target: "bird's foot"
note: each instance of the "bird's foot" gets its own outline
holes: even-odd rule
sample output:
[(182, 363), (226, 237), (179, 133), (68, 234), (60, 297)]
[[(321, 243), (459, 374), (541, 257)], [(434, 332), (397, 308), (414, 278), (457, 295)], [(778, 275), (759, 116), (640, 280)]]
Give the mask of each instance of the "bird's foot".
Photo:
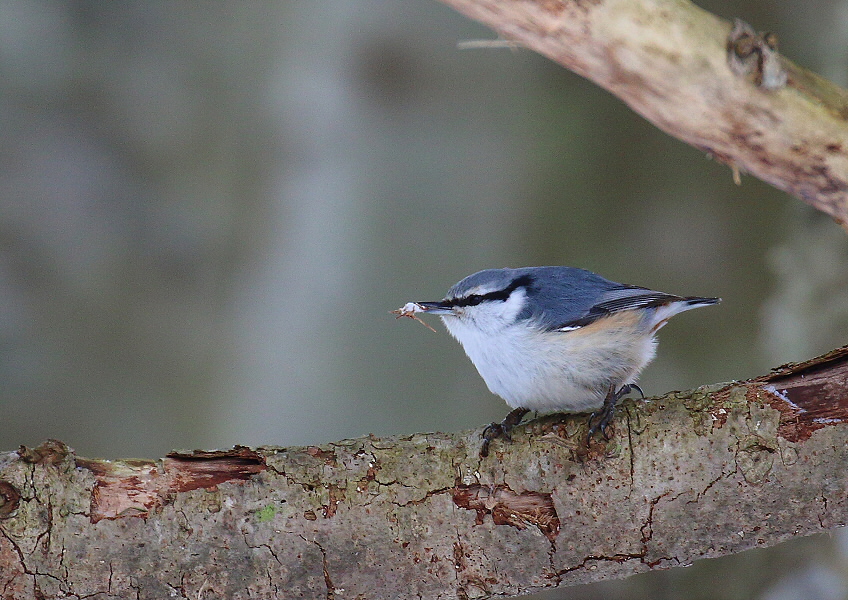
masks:
[(611, 386), (600, 411), (593, 412), (589, 417), (588, 424), (589, 426), (587, 438), (587, 445), (589, 444), (596, 433), (600, 432), (605, 441), (609, 441), (610, 437), (607, 431), (613, 420), (614, 415), (617, 402), (622, 398), (633, 391), (637, 391), (643, 399), (644, 394), (641, 388), (635, 384), (625, 384), (617, 391)]
[(518, 425), (526, 414), (529, 412), (529, 409), (519, 407), (514, 409), (505, 417), (501, 423), (497, 423), (493, 422), (484, 429), (481, 436), (483, 440), (480, 451), (480, 458), (488, 457), (490, 441), (502, 437), (509, 441), (512, 440), (511, 434), (514, 427)]

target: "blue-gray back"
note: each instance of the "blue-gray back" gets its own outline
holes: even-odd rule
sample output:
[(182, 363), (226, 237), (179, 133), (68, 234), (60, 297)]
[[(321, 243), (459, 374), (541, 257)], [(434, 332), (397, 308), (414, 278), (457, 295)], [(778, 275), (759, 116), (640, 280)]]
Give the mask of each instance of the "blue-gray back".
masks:
[(610, 281), (592, 272), (577, 268), (560, 266), (490, 269), (470, 275), (452, 287), (447, 294), (447, 299), (460, 298), (480, 285), (489, 290), (508, 290), (523, 286), (530, 301), (520, 315), (518, 319), (531, 319), (543, 328), (550, 330), (565, 327), (586, 325), (605, 315), (622, 310), (653, 307), (684, 298), (639, 287)]

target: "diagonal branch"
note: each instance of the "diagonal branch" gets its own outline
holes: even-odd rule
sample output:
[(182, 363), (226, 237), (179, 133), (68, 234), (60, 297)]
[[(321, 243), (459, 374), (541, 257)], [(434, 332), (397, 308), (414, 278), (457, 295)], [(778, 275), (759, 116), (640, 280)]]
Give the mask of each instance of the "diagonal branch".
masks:
[(429, 598), (511, 595), (687, 564), (699, 558), (727, 554), (833, 528), (848, 519), (848, 349), (844, 347), (805, 363), (788, 365), (750, 381), (713, 385), (644, 402), (624, 402), (611, 442), (585, 448), (586, 416), (541, 419), (517, 428), (513, 444), (494, 443), (489, 458), (479, 459), (480, 431), (347, 440), (319, 447), (235, 449), (224, 451), (172, 453), (163, 460), (106, 461), (80, 458), (59, 441), (0, 455), (0, 597), (8, 600), (69, 597), (182, 597)]
[(774, 53), (775, 35), (756, 35), (740, 21), (731, 33), (731, 24), (683, 0), (441, 0), (469, 17), (487, 25), (502, 35), (542, 54), (607, 89), (663, 131), (708, 153), (735, 169), (746, 171), (822, 210), (848, 229), (848, 92)]

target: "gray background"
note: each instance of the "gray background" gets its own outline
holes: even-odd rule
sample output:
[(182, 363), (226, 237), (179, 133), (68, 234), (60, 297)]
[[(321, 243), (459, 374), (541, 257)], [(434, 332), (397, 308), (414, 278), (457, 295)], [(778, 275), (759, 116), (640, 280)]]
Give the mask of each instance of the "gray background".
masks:
[[(410, 300), (435, 300), (463, 276), (486, 267), (561, 264), (586, 267), (613, 279), (681, 294), (723, 296), (723, 305), (680, 316), (662, 331), (658, 357), (640, 381), (647, 395), (756, 375), (784, 361), (805, 359), (848, 341), (848, 285), (845, 231), (799, 202), (749, 177), (735, 187), (729, 168), (662, 134), (604, 91), (527, 50), (456, 50), (458, 41), (495, 37), (491, 32), (432, 0), (340, 0), (323, 2), (179, 3), (3, 2), (0, 13), (0, 448), (11, 449), (58, 437), (87, 457), (161, 456), (171, 449), (320, 443), (370, 433), (385, 435), (475, 427), (503, 416), (508, 407), (488, 391), (458, 346), (432, 318), (439, 335), (387, 313)], [(544, 594), (544, 598), (690, 598), (835, 599), (848, 597), (845, 536), (818, 537), (679, 570)], [(778, 33), (784, 54), (844, 85), (848, 79), (848, 1), (702, 2), (704, 8)]]

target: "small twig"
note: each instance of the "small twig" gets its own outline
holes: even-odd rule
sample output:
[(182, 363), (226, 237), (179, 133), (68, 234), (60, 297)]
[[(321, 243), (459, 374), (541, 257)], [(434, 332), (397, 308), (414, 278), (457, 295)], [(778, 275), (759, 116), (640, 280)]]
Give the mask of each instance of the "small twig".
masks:
[(513, 40), (499, 39), (481, 39), (479, 40), (464, 40), (457, 43), (457, 49), (461, 50), (474, 49), (499, 49), (506, 48), (514, 50), (525, 47), (521, 43)]

